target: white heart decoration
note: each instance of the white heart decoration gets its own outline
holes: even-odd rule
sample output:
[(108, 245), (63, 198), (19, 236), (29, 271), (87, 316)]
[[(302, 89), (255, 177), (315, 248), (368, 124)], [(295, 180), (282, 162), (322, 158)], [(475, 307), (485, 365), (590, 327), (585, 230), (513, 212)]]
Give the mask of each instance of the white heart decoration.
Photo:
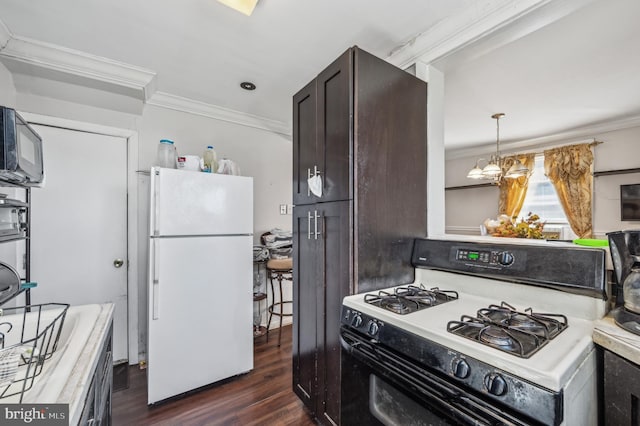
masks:
[(322, 196), (322, 180), (320, 175), (316, 174), (315, 176), (308, 178), (308, 185), (310, 190), (315, 196), (320, 197)]

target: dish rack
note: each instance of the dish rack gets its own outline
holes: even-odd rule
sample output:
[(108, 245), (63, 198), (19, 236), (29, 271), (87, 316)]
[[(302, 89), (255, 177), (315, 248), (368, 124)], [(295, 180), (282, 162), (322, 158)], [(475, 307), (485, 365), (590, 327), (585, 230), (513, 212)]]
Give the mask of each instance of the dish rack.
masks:
[[(69, 304), (48, 303), (42, 304), (0, 309), (0, 399), (18, 395), (21, 404), (25, 392), (31, 389), (35, 379), (42, 371), (46, 362), (51, 358), (57, 348)], [(13, 325), (21, 320), (21, 326)]]

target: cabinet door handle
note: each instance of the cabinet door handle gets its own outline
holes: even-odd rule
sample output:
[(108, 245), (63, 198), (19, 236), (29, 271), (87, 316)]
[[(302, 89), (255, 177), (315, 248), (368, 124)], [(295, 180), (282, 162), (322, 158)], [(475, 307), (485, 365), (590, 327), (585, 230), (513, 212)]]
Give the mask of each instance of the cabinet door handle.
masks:
[(310, 210), (308, 213), (308, 239), (311, 239), (311, 222), (312, 216)]
[(320, 234), (321, 236), (321, 232), (318, 231), (318, 219), (322, 217), (320, 216), (319, 216), (317, 211), (318, 210), (314, 211), (314, 239), (317, 239)]

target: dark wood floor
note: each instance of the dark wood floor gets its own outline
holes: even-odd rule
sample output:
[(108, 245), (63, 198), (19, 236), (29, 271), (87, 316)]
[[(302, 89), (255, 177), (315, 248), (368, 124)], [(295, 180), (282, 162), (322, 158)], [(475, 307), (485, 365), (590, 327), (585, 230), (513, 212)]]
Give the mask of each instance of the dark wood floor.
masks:
[(113, 426), (148, 425), (169, 425), (173, 426), (202, 425), (314, 425), (315, 423), (305, 410), (302, 404), (292, 391), (291, 342), (291, 326), (283, 327), (282, 346), (277, 348), (277, 331), (270, 333), (269, 343), (265, 343), (265, 337), (256, 338), (254, 352), (254, 369), (249, 373), (182, 398), (151, 407), (147, 407), (146, 374), (136, 366), (129, 367), (129, 388), (113, 393)]

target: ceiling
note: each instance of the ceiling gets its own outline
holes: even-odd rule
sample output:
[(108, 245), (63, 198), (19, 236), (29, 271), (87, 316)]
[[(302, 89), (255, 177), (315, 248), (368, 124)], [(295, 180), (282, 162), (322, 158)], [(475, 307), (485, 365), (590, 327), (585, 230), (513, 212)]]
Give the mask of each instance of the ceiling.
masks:
[[(143, 1), (114, 2), (105, 0), (0, 0), (0, 19), (12, 34), (153, 71), (156, 89), (161, 92), (291, 125), (291, 96), (348, 47), (355, 45), (402, 67), (417, 59), (432, 63), (445, 72), (445, 145), (448, 150), (495, 142), (495, 121), (489, 117), (496, 112), (507, 113), (501, 124), (501, 139), (506, 142), (538, 137), (640, 113), (640, 56), (634, 52), (640, 44), (640, 29), (633, 20), (640, 15), (640, 3), (635, 0), (393, 0), (261, 0), (250, 18), (213, 0)], [(459, 38), (455, 51), (447, 55), (440, 40), (449, 40)], [(492, 28), (482, 27), (483, 19), (490, 14), (510, 17), (496, 20)], [(241, 81), (255, 82), (257, 89), (249, 93), (238, 86)], [(558, 5), (573, 5), (569, 10)]]
[(492, 142), (495, 146), (496, 124), (491, 115), (498, 112), (507, 114), (500, 121), (500, 138), (508, 148), (510, 142), (526, 140), (556, 134), (572, 134), (589, 136), (589, 132), (579, 132), (580, 128), (607, 128), (598, 124), (640, 116), (640, 27), (637, 22), (640, 12), (640, 2), (635, 0), (584, 0), (584, 7), (521, 37), (518, 32), (535, 21), (535, 17), (517, 22), (441, 60), (436, 64), (445, 72), (445, 136), (447, 150)]

